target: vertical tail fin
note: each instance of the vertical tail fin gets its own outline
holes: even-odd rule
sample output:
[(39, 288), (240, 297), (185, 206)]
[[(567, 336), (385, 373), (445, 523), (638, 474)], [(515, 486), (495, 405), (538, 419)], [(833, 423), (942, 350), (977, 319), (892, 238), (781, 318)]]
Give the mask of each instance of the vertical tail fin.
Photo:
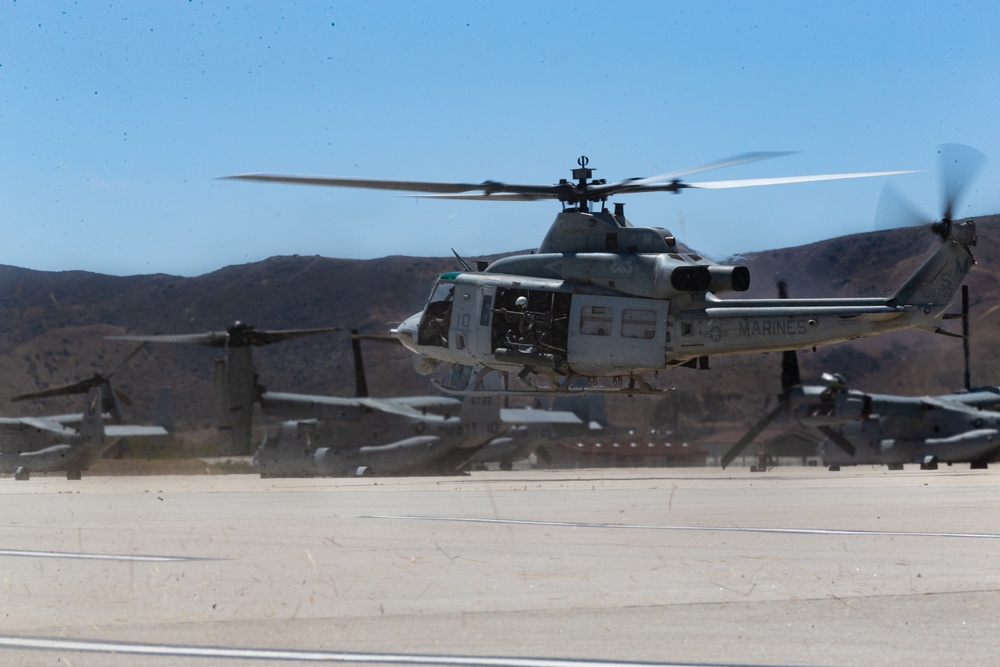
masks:
[(104, 428), (103, 417), (104, 391), (108, 391), (105, 385), (98, 385), (93, 387), (87, 392), (82, 421), (78, 431), (84, 445), (100, 445), (104, 443)]
[(969, 248), (976, 244), (976, 231), (975, 224), (972, 220), (963, 222), (950, 222), (941, 246), (909, 277), (891, 299), (897, 305), (912, 305), (925, 307), (938, 314), (943, 313), (960, 287), (966, 275), (975, 262)]

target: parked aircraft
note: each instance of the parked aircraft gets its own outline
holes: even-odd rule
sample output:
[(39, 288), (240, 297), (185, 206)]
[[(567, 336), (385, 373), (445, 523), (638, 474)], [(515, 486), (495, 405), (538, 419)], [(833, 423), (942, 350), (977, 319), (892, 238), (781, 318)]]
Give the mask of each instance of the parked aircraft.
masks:
[[(790, 410), (801, 425), (818, 429), (825, 435), (816, 452), (832, 472), (846, 465), (886, 465), (891, 470), (902, 470), (904, 463), (918, 463), (922, 469), (936, 469), (939, 463), (969, 462), (972, 469), (983, 469), (1000, 456), (1000, 386), (968, 388), (961, 392), (930, 396), (905, 396), (871, 393), (848, 389), (843, 376), (824, 372), (821, 385), (801, 385), (795, 352), (786, 352), (782, 361), (782, 397), (777, 407), (767, 414), (721, 458), (723, 469), (769, 424), (782, 412)], [(963, 291), (963, 339), (968, 342), (967, 292)]]
[[(68, 480), (81, 480), (82, 471), (87, 469), (120, 439), (131, 437), (162, 437), (170, 435), (164, 425), (148, 426), (122, 424), (121, 397), (112, 387), (109, 380), (116, 370), (108, 374), (95, 374), (92, 378), (69, 385), (14, 397), (14, 401), (87, 393), (83, 413), (35, 417), (0, 418), (0, 470), (8, 474), (12, 473), (17, 480), (29, 480), (31, 472), (65, 472)], [(169, 397), (162, 392), (159, 401), (168, 401)], [(156, 413), (163, 419), (163, 411), (158, 408)]]

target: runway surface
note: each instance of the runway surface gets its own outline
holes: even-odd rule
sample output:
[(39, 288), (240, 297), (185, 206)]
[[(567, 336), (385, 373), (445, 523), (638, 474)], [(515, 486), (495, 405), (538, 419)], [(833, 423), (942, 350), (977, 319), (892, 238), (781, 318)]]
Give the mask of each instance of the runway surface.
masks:
[(86, 477), (81, 481), (39, 476), (26, 483), (0, 478), (0, 665), (74, 665), (441, 664), (536, 667), (639, 663), (710, 665), (915, 665), (993, 664), (1000, 645), (1000, 471), (957, 467), (938, 470), (783, 468), (765, 474), (709, 469), (657, 469), (488, 472), (453, 478), (263, 480), (253, 476)]

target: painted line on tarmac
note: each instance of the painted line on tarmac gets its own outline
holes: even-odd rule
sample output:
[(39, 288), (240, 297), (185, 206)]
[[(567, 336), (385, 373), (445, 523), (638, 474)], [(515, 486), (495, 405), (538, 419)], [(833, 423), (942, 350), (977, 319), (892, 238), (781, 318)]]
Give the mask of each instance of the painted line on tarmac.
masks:
[(81, 553), (46, 551), (0, 549), (0, 556), (39, 558), (92, 560), (134, 561), (135, 562), (170, 562), (204, 560), (200, 558), (164, 556), (113, 554)]
[[(91, 653), (107, 653), (170, 657), (228, 659), (265, 661), (354, 663), (482, 667), (697, 667), (698, 663), (644, 662), (478, 656), (415, 655), (388, 653), (357, 653), (353, 652), (211, 647), (118, 642), (111, 641), (60, 639), (0, 636), (0, 649), (11, 649)], [(723, 665), (712, 662), (712, 667), (739, 667), (730, 663)]]
[(446, 517), (389, 515), (360, 516), (363, 519), (376, 519), (460, 522), (555, 527), (649, 530), (679, 531), (726, 532), (746, 532), (803, 535), (869, 536), (924, 537), (978, 539), (1000, 539), (1000, 534), (984, 533), (913, 532), (905, 531), (886, 531), (843, 529), (779, 528), (724, 526), (683, 526), (577, 522), (542, 521), (467, 517)]

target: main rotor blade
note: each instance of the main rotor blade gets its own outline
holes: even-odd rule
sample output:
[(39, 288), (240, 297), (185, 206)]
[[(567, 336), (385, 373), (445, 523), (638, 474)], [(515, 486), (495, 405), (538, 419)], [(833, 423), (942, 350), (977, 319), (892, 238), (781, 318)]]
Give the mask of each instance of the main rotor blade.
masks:
[(899, 171), (865, 172), (784, 177), (749, 179), (693, 183), (686, 183), (685, 187), (695, 189), (722, 189), (796, 183), (825, 181), (898, 175), (903, 174), (918, 173), (920, 170), (901, 170)]
[(673, 180), (696, 173), (736, 166), (743, 164), (795, 154), (794, 150), (783, 152), (750, 152), (695, 167), (668, 172), (660, 175), (633, 180), (620, 182), (612, 185), (638, 186), (647, 185)]
[(422, 199), (435, 199), (468, 200), (507, 202), (538, 201), (550, 199), (559, 199), (559, 193), (554, 192), (548, 193), (528, 194), (504, 192), (491, 192), (493, 193), (471, 194), (420, 194), (412, 196)]
[(307, 175), (287, 175), (263, 173), (248, 173), (222, 177), (223, 180), (242, 180), (326, 186), (405, 191), (446, 193), (458, 193), (484, 189), (484, 184), (476, 184), (418, 181), (340, 177), (331, 177)]
[(818, 430), (849, 455), (854, 457), (856, 450), (854, 445), (840, 434), (838, 431), (829, 426), (822, 425), (817, 427)]
[(743, 449), (759, 435), (778, 415), (790, 407), (790, 401), (786, 399), (781, 401), (778, 405), (757, 422), (739, 441), (724, 454), (720, 461), (723, 470), (741, 453)]
[(287, 175), (260, 173), (251, 173), (221, 177), (227, 180), (242, 180), (341, 187), (447, 194), (456, 194), (479, 191), (486, 193), (512, 193), (520, 195), (534, 195), (540, 198), (555, 198), (567, 185), (508, 184), (489, 180), (479, 183), (458, 183), (421, 181), (314, 176), (304, 175)]

